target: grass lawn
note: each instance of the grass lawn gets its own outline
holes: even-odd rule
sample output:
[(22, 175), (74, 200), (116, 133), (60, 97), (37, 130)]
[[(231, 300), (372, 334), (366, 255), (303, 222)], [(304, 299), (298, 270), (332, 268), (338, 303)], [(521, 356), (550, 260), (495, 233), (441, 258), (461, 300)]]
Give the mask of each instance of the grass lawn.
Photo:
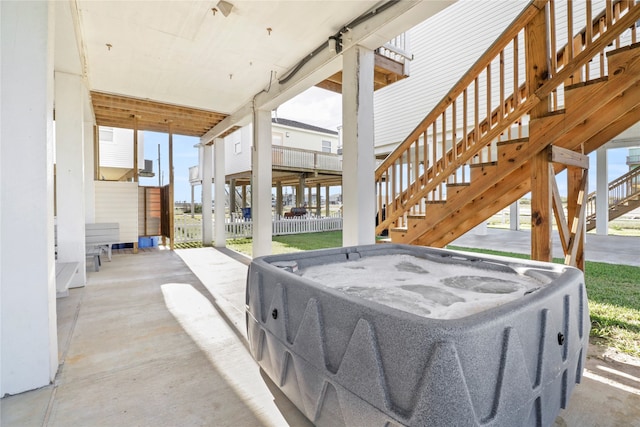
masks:
[[(586, 261), (585, 266), (585, 278), (591, 322), (591, 334), (592, 342), (614, 348), (622, 352), (640, 358), (640, 267), (593, 262)], [(496, 251), (457, 247), (449, 247), (453, 249), (529, 259), (528, 255), (509, 253)], [(557, 263), (562, 264), (562, 259), (553, 259)]]
[[(636, 357), (640, 357), (640, 267), (636, 267), (593, 262), (586, 262), (585, 278), (592, 326), (591, 331), (592, 342), (607, 346)], [(273, 254), (335, 247), (342, 246), (342, 232), (331, 232), (278, 236), (273, 238)], [(251, 256), (251, 239), (228, 240), (227, 247)], [(528, 259), (529, 255), (456, 247), (449, 247), (455, 249)], [(559, 258), (554, 262), (563, 263)]]

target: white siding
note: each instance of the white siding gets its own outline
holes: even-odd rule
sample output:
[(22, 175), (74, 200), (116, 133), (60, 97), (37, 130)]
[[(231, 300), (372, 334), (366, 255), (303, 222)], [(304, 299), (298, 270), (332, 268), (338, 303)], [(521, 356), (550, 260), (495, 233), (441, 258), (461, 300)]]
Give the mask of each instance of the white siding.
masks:
[(272, 126), (273, 133), (279, 133), (283, 135), (283, 146), (288, 147), (322, 152), (322, 141), (331, 141), (331, 153), (337, 154), (338, 138), (338, 134), (335, 135), (308, 130), (285, 126), (274, 123)]
[(403, 140), (433, 108), (522, 10), (528, 2), (524, 0), (510, 1), (491, 1), (461, 0), (435, 16), (410, 30), (411, 50), (415, 57), (411, 64), (411, 75), (406, 79), (375, 92), (374, 100), (376, 152), (389, 152), (388, 144), (394, 146)]
[(120, 224), (120, 238), (122, 243), (138, 242), (138, 183), (132, 182), (95, 181), (95, 223), (116, 222)]
[[(252, 125), (248, 125), (225, 137), (225, 175), (231, 175), (251, 170), (252, 127)], [(331, 141), (331, 152), (335, 154), (337, 150), (339, 139), (338, 135), (333, 135), (319, 132), (280, 125), (272, 123), (272, 133), (282, 135), (282, 144), (277, 144), (283, 146), (322, 152), (322, 141)], [(240, 151), (236, 152), (235, 146), (239, 143)]]
[[(129, 129), (100, 127), (101, 131), (113, 131), (113, 137), (112, 141), (100, 140), (100, 167), (126, 168), (132, 168), (133, 162), (133, 131)], [(144, 132), (138, 131), (138, 168), (144, 168)]]

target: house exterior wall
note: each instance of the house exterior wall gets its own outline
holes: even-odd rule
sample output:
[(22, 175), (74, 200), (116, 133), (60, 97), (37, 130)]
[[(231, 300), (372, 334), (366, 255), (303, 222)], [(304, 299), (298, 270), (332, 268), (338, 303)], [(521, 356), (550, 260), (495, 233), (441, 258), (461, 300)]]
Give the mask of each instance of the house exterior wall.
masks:
[(524, 0), (511, 1), (481, 2), (470, 0), (461, 0), (429, 19), (410, 30), (411, 50), (414, 56), (411, 66), (411, 77), (376, 91), (374, 95), (374, 117), (376, 154), (388, 153), (410, 133), (435, 106), (481, 55), (498, 37), (529, 2)]
[(338, 146), (338, 134), (334, 135), (291, 127), (287, 126), (283, 126), (273, 122), (272, 126), (274, 139), (273, 143), (275, 146), (280, 137), (282, 141), (282, 146), (323, 152), (323, 141), (329, 141), (331, 148), (329, 152), (336, 154)]
[(95, 219), (96, 223), (111, 223), (116, 222), (120, 224), (120, 241), (124, 243), (138, 242), (138, 182), (95, 181)]
[[(100, 167), (132, 168), (133, 162), (133, 131), (128, 129), (105, 127), (101, 126), (99, 134), (100, 136)], [(144, 168), (144, 133), (138, 130), (138, 169)], [(113, 137), (111, 141), (103, 139), (103, 135), (113, 132)]]
[[(323, 152), (323, 141), (329, 141), (331, 144), (331, 153), (336, 154), (339, 141), (339, 136), (315, 131), (280, 125), (276, 123), (272, 123), (272, 144), (293, 148)], [(252, 126), (251, 124), (240, 129), (224, 138), (225, 144), (225, 168), (226, 175), (231, 175), (251, 170)]]

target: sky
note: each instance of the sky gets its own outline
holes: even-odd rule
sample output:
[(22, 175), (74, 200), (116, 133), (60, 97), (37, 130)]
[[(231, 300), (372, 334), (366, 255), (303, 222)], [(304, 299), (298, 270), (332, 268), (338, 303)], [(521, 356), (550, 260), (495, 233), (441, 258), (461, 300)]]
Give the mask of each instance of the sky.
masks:
[[(341, 95), (317, 87), (313, 87), (280, 106), (273, 114), (279, 117), (299, 121), (332, 130), (336, 130), (341, 123), (342, 115)], [(175, 198), (176, 202), (191, 200), (189, 179), (189, 167), (198, 165), (198, 149), (193, 146), (199, 143), (199, 138), (174, 135), (173, 141), (174, 149), (174, 168)], [(158, 149), (160, 144), (161, 170), (161, 178), (166, 185), (169, 179), (168, 166), (168, 135), (163, 133), (145, 132), (144, 140), (145, 148), (145, 159), (153, 160), (155, 178), (140, 178), (141, 185), (158, 185), (158, 171), (157, 167)], [(628, 149), (613, 149), (608, 151), (608, 181), (615, 179), (628, 171), (626, 160)], [(589, 192), (596, 190), (596, 160), (594, 152), (590, 156), (589, 187)], [(566, 174), (558, 174), (556, 181), (561, 195), (566, 194)], [(201, 187), (197, 186), (195, 192), (195, 199), (198, 203), (201, 198)]]

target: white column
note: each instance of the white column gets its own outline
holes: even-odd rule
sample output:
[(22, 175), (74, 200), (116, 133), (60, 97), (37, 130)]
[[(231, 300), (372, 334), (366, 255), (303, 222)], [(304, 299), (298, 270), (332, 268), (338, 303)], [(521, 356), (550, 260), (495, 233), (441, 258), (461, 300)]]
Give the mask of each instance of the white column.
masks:
[(212, 186), (213, 150), (211, 145), (204, 145), (202, 152), (202, 198), (202, 215), (203, 245), (206, 246), (211, 246), (213, 239), (213, 233), (212, 214), (211, 210), (212, 204)]
[(343, 82), (342, 89), (343, 113), (343, 246), (370, 244), (375, 243), (375, 183), (374, 179), (375, 165), (374, 145), (373, 100), (374, 52), (361, 46), (356, 46), (343, 53)]
[(225, 191), (225, 143), (223, 138), (216, 138), (214, 141), (214, 158), (215, 162), (214, 173), (215, 174), (214, 181), (215, 185), (214, 189), (215, 195), (215, 215), (214, 219), (215, 235), (215, 247), (226, 247), (225, 222), (225, 204), (226, 200)]
[(36, 2), (0, 1), (0, 270), (0, 320), (1, 326), (0, 349), (0, 396), (18, 393), (47, 385), (54, 379), (58, 365), (53, 213), (53, 80), (54, 4), (48, 1)]
[(84, 192), (85, 220), (86, 223), (95, 223), (95, 192), (94, 179), (95, 175), (94, 162), (94, 122), (90, 120), (89, 122), (85, 116), (84, 129), (84, 184), (85, 194)]
[[(78, 274), (74, 275), (69, 287), (72, 288), (85, 286), (86, 282), (85, 250), (84, 161), (84, 148), (83, 85), (82, 76), (60, 72), (55, 72), (56, 144), (56, 190), (58, 262), (80, 262)], [(66, 289), (57, 289), (58, 292), (66, 292)]]
[(254, 258), (271, 254), (272, 222), (271, 204), (272, 162), (271, 148), (272, 144), (271, 111), (266, 110), (256, 110), (253, 116), (253, 133), (251, 194), (252, 200), (251, 206), (253, 229), (252, 252)]
[(519, 218), (520, 214), (520, 209), (519, 200), (517, 200), (517, 201), (510, 205), (510, 229), (515, 231), (520, 230), (520, 222)]
[(597, 149), (596, 168), (596, 234), (601, 235), (608, 235), (609, 210), (608, 179), (608, 159), (607, 150), (604, 146)]

